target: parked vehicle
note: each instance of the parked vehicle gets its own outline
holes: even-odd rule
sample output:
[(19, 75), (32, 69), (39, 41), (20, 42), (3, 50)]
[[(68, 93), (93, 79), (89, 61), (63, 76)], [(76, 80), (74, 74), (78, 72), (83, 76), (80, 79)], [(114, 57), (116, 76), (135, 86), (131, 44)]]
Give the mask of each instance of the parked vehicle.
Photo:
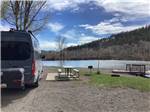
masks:
[[(20, 81), (20, 85), (22, 82), (22, 77), (24, 77), (23, 80), (24, 80), (22, 86), (19, 87), (22, 87), (23, 88), (25, 84), (30, 85), (36, 87), (38, 86), (39, 80), (41, 76), (43, 71), (41, 57), (41, 51), (39, 45), (39, 43), (35, 36), (31, 33), (33, 32), (19, 31), (11, 30), (9, 31), (2, 31), (1, 34), (1, 75), (2, 80), (1, 83), (6, 84), (8, 88), (17, 87), (19, 86), (16, 86)], [(9, 69), (19, 69), (17, 70), (21, 72), (19, 73), (24, 75), (15, 81), (17, 79), (14, 79), (15, 75), (14, 77), (10, 76), (15, 74), (14, 70), (10, 71), (11, 70)], [(12, 82), (13, 83), (9, 83), (10, 81), (11, 80), (15, 80), (10, 82)], [(24, 71), (22, 73), (20, 70), (21, 69)], [(9, 70), (9, 75), (8, 76), (8, 72)], [(11, 74), (10, 72), (11, 72), (13, 73)], [(8, 79), (10, 79), (9, 80), (5, 80)]]

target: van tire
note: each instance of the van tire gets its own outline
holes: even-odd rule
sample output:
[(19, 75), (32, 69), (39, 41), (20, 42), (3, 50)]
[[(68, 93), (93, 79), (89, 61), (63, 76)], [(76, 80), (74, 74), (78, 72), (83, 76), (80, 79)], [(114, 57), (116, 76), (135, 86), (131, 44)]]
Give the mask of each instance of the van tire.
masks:
[(35, 88), (39, 86), (39, 77), (36, 82), (32, 84), (32, 88), (33, 87)]
[(39, 85), (39, 81), (37, 80), (34, 84), (33, 86), (36, 87), (40, 86)]
[(21, 91), (22, 89), (24, 92), (25, 88), (25, 85), (21, 87)]

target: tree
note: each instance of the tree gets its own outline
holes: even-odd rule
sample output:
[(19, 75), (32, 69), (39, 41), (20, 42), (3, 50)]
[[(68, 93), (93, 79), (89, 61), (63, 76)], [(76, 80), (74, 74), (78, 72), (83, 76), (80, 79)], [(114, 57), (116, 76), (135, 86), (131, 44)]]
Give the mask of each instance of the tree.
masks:
[(98, 60), (97, 64), (98, 62), (97, 69), (97, 74), (100, 74), (100, 53), (101, 45), (99, 41), (98, 46), (98, 51), (97, 56), (98, 54), (97, 58), (98, 56), (97, 60), (98, 58), (97, 62)]
[(64, 62), (65, 58), (64, 49), (66, 46), (66, 37), (60, 35), (56, 37), (56, 45), (57, 43), (56, 47), (57, 45), (57, 50), (59, 53), (60, 66), (63, 67)]
[(4, 20), (12, 26), (13, 26), (17, 29), (15, 30), (30, 30), (34, 32), (37, 31), (41, 30), (47, 22), (49, 17), (49, 13), (44, 13), (40, 12), (42, 8), (44, 8), (45, 3), (46, 5), (46, 1), (37, 1), (29, 0), (21, 1), (15, 0), (11, 0), (9, 1), (2, 1), (1, 15), (2, 20)]

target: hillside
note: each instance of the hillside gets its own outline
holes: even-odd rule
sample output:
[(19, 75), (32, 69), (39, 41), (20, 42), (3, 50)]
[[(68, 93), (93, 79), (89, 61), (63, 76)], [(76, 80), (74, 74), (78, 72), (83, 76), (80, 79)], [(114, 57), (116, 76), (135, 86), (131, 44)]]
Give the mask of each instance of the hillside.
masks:
[[(113, 35), (107, 38), (105, 38), (95, 41), (82, 45), (77, 46), (69, 47), (63, 50), (63, 55), (64, 59), (99, 59), (114, 59), (133, 60), (150, 60), (150, 24), (149, 26), (143, 27), (132, 31), (124, 32)], [(46, 59), (59, 59), (59, 53), (54, 52), (50, 52), (46, 54)]]

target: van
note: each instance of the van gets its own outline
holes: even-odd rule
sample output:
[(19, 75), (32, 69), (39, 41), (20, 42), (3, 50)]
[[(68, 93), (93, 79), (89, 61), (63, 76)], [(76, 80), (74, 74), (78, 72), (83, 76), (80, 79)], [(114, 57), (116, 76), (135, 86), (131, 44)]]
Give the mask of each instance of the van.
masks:
[[(21, 87), (23, 87), (26, 85), (31, 85), (35, 87), (37, 87), (39, 83), (39, 80), (43, 72), (43, 70), (41, 58), (41, 51), (39, 45), (39, 43), (35, 36), (33, 35), (31, 31), (27, 32), (28, 31), (19, 31), (11, 30), (9, 31), (2, 31), (1, 34), (1, 85), (2, 83), (4, 84), (8, 87), (6, 88), (15, 88), (18, 82), (20, 81), (16, 81), (15, 83), (14, 75), (11, 80), (13, 80), (11, 84), (10, 82), (10, 77), (9, 77), (11, 74), (10, 68), (12, 70), (16, 69), (18, 70), (22, 69), (23, 70), (23, 74), (22, 72), (19, 73), (24, 75), (22, 76), (24, 80), (23, 81), (24, 85)], [(12, 75), (17, 72), (12, 71)], [(8, 70), (9, 72), (10, 75), (8, 75)], [(20, 82), (21, 84), (21, 79)], [(8, 78), (9, 80), (7, 80)], [(3, 72), (4, 71), (6, 72)]]

